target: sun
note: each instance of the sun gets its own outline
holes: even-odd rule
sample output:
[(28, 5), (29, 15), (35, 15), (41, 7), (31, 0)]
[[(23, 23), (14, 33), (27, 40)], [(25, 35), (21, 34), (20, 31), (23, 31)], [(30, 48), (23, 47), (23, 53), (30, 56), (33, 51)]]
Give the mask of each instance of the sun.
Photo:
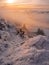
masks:
[(14, 3), (14, 0), (8, 0), (5, 2), (10, 3)]

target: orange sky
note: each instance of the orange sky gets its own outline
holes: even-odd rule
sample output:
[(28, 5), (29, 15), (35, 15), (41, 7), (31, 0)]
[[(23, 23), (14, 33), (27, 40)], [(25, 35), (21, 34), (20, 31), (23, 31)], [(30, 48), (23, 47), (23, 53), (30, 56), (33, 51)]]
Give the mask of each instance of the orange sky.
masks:
[(13, 1), (13, 3), (18, 4), (27, 4), (38, 5), (49, 5), (49, 0), (4, 0), (0, 0), (1, 5), (3, 5), (3, 3), (9, 3), (9, 1), (12, 2)]

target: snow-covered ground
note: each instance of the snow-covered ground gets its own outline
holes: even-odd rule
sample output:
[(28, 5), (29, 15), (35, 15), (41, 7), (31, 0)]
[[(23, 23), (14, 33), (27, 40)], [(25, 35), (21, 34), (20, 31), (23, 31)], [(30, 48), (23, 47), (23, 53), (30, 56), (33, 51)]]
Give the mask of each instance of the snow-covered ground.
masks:
[(3, 19), (2, 22), (0, 20), (0, 65), (49, 65), (49, 38), (46, 36), (39, 35), (35, 37), (31, 38), (26, 38), (28, 39), (22, 38), (21, 38), (19, 34), (17, 36), (17, 31), (14, 25), (3, 22)]

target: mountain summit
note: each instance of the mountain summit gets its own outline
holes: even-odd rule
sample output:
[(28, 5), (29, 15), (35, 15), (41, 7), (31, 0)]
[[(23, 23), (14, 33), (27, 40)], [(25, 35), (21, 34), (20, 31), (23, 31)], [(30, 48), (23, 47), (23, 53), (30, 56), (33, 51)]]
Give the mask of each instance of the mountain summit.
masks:
[(20, 33), (14, 25), (3, 21), (6, 21), (2, 19), (0, 21), (0, 65), (49, 65), (49, 38), (46, 36), (39, 35), (32, 38), (24, 39), (26, 38), (21, 38), (19, 33)]

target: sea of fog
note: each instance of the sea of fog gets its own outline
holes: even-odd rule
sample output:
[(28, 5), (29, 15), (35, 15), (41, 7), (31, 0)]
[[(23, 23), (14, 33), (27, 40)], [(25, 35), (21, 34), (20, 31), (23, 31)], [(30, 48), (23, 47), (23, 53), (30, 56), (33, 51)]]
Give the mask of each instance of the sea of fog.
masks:
[(32, 30), (32, 29), (37, 28), (43, 28), (44, 30), (44, 32), (45, 30), (48, 35), (49, 33), (49, 9), (47, 8), (19, 8), (21, 9), (17, 8), (15, 9), (1, 8), (0, 11), (0, 17), (2, 17), (8, 20), (9, 21), (14, 22), (18, 22), (24, 24), (29, 28)]

